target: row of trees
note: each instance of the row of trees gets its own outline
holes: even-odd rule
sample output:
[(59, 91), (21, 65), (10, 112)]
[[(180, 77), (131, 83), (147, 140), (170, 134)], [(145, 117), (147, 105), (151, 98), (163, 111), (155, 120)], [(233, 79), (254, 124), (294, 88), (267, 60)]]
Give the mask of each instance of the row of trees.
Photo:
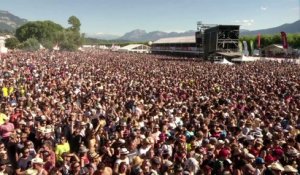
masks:
[(92, 38), (85, 38), (84, 40), (84, 44), (89, 45), (102, 45), (111, 46), (115, 44), (116, 44), (122, 47), (123, 46), (125, 46), (131, 44), (143, 44), (148, 45), (148, 42), (137, 42), (125, 40), (107, 40)]
[[(281, 44), (282, 42), (281, 36), (280, 34), (276, 34), (274, 35), (261, 35), (261, 46), (259, 47), (263, 48), (269, 45), (274, 44)], [(289, 46), (290, 46), (294, 48), (300, 48), (300, 35), (299, 33), (297, 34), (287, 34), (287, 39)], [(240, 36), (240, 41), (247, 41), (247, 42), (249, 46), (251, 39), (254, 43), (254, 48), (259, 48), (257, 47), (258, 41), (258, 37), (256, 36), (242, 36), (241, 38)]]
[(51, 21), (41, 21), (29, 22), (25, 24), (17, 29), (15, 34), (15, 38), (10, 38), (6, 40), (6, 45), (9, 49), (13, 49), (18, 48), (26, 50), (37, 50), (42, 46), (48, 49), (52, 49), (54, 46), (58, 46), (63, 50), (75, 50), (82, 45), (84, 39), (84, 35), (80, 33), (80, 28), (81, 24), (79, 19), (75, 16), (71, 16), (68, 20), (68, 22), (71, 26), (65, 29), (60, 25)]

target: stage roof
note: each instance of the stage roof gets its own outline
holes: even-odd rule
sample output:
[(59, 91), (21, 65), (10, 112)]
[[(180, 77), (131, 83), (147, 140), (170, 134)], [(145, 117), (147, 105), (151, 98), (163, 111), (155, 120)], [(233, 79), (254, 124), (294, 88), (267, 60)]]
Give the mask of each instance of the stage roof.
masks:
[(188, 36), (184, 37), (178, 37), (166, 38), (162, 38), (158, 40), (153, 42), (153, 44), (168, 44), (183, 43), (196, 43), (196, 39), (195, 36)]
[[(130, 44), (121, 48), (122, 49), (131, 50), (135, 48), (143, 45), (144, 44)], [(145, 46), (146, 48), (146, 45), (144, 45)], [(147, 46), (147, 47), (148, 47), (149, 46)]]

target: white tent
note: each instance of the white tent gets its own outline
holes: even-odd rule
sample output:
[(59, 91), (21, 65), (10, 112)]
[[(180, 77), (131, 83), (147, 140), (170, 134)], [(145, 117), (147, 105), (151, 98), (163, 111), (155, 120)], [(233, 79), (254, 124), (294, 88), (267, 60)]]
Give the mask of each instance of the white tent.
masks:
[(120, 48), (118, 51), (123, 52), (141, 53), (149, 53), (150, 49), (150, 47), (146, 45), (142, 44), (131, 44)]
[(245, 56), (244, 55), (241, 57), (232, 59), (233, 62), (251, 62), (259, 60), (261, 58), (257, 57)]
[(290, 46), (288, 49), (284, 49), (282, 45), (275, 44), (271, 44), (273, 45), (270, 45), (262, 49), (265, 53), (265, 54), (267, 57), (271, 57), (277, 55), (281, 55), (290, 54), (294, 51), (293, 50)]
[(235, 64), (231, 62), (224, 58), (223, 59), (223, 60), (215, 63), (220, 64), (231, 65)]

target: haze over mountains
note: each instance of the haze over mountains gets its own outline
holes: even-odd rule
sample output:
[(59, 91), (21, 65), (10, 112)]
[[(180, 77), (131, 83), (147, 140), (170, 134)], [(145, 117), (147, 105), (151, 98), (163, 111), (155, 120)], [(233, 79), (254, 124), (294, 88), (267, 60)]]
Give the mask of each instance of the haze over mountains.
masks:
[[(189, 36), (194, 35), (195, 31), (196, 30), (190, 30), (183, 32), (168, 32), (158, 31), (146, 32), (145, 30), (137, 29), (126, 33), (122, 36), (107, 34), (101, 34), (103, 33), (95, 34), (86, 34), (87, 37), (108, 40), (123, 40), (141, 42), (150, 41), (154, 41), (160, 38), (172, 37)], [(274, 34), (282, 32), (280, 31), (284, 31), (287, 33), (300, 33), (300, 20), (299, 20), (289, 24), (284, 24), (277, 27), (265, 29), (251, 31), (247, 30), (241, 30), (241, 35), (257, 35), (258, 33), (265, 34)], [(13, 32), (20, 26), (28, 22), (26, 19), (23, 19), (12, 14), (6, 11), (0, 10), (0, 31), (6, 31)]]

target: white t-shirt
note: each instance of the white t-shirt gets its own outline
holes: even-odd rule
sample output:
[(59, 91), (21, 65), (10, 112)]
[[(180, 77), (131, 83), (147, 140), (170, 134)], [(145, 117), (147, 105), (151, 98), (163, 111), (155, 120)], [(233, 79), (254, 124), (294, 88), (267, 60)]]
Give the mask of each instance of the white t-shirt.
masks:
[(146, 148), (142, 148), (142, 146), (139, 150), (139, 155), (141, 156), (142, 155), (146, 155), (146, 153), (150, 150), (151, 146), (147, 146)]

